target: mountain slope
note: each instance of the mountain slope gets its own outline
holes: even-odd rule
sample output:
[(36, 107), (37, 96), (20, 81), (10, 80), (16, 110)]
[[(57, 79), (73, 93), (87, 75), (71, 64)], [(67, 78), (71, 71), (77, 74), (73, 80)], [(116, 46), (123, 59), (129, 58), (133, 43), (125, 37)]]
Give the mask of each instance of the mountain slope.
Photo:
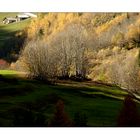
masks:
[(4, 25), (2, 22), (3, 18), (6, 17), (15, 17), (17, 13), (0, 13), (0, 58), (3, 58), (8, 60), (9, 62), (10, 60), (10, 58), (8, 58), (10, 54), (10, 52), (11, 54), (13, 50), (14, 51), (17, 44), (15, 41), (16, 41), (16, 39), (15, 34), (20, 31), (21, 31), (27, 27), (31, 20), (32, 19), (28, 19), (20, 22), (8, 24), (9, 25)]

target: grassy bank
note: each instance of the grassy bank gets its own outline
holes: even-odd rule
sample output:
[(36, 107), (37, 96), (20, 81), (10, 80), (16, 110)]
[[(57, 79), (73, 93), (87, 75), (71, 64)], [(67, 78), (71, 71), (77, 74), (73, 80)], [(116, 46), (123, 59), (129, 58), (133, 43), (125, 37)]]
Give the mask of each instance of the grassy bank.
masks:
[[(8, 80), (1, 80), (0, 83), (0, 126), (12, 126), (13, 121), (13, 117), (11, 111), (12, 110), (19, 107), (24, 107), (29, 108), (31, 107), (34, 112), (38, 113), (42, 112), (48, 120), (51, 118), (54, 112), (54, 108), (57, 101), (59, 99), (63, 100), (65, 105), (65, 110), (72, 120), (74, 117), (75, 113), (79, 112), (85, 114), (88, 119), (88, 123), (87, 121), (88, 126), (117, 126), (117, 119), (121, 109), (123, 101), (121, 100), (128, 94), (116, 87), (109, 87), (104, 85), (100, 85), (92, 83), (87, 83), (89, 84), (84, 83), (70, 82), (66, 84), (65, 81), (63, 84), (58, 83), (57, 85), (49, 85), (36, 81), (18, 78), (15, 77), (16, 71), (0, 71), (0, 74)], [(8, 78), (8, 75), (13, 75), (13, 78)]]
[(31, 20), (32, 19), (27, 19), (20, 22), (13, 23), (7, 24), (3, 24), (2, 21), (4, 17), (14, 17), (18, 14), (16, 13), (0, 13), (0, 58), (4, 59), (10, 62), (13, 61), (15, 61), (16, 57), (15, 58), (13, 54), (18, 54), (20, 50), (21, 46), (22, 48), (22, 43), (24, 40), (23, 38), (17, 37), (16, 38), (16, 33), (22, 31), (27, 27)]

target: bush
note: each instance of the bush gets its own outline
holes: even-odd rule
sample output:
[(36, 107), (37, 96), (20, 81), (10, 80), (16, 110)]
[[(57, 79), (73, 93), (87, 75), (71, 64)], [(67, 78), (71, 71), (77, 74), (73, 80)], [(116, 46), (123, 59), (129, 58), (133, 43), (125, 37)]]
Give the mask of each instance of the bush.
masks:
[(7, 69), (9, 67), (9, 63), (6, 61), (2, 59), (0, 59), (0, 69)]
[(137, 109), (135, 101), (134, 101), (130, 95), (126, 96), (126, 97), (124, 101), (123, 107), (119, 116), (118, 121), (118, 126), (129, 127), (140, 126), (140, 116)]
[(130, 26), (126, 35), (126, 37), (129, 43), (129, 48), (139, 48), (140, 46), (140, 29), (139, 24), (137, 25), (132, 25)]
[(65, 127), (72, 126), (72, 122), (69, 118), (67, 114), (64, 110), (64, 104), (62, 100), (59, 100), (56, 105), (55, 110), (54, 116), (53, 117), (49, 124), (49, 126), (58, 127)]
[(26, 45), (23, 51), (22, 56), (24, 60), (25, 65), (26, 65), (31, 77), (39, 80), (48, 82), (49, 81), (54, 81), (58, 78), (63, 79), (67, 79), (73, 74), (74, 76), (75, 74), (77, 79), (83, 80), (88, 75), (90, 66), (89, 53), (89, 43), (89, 38), (90, 38), (88, 33), (86, 29), (83, 25), (74, 23), (72, 24), (68, 24), (65, 28), (65, 29), (54, 35), (54, 37), (47, 42), (40, 38), (29, 41)]
[(23, 55), (24, 62), (27, 67), (27, 68), (29, 72), (29, 76), (35, 79), (40, 80), (46, 82), (53, 81), (55, 78), (57, 74), (57, 64), (58, 66), (55, 56), (57, 55), (53, 54), (53, 53), (49, 46), (44, 42), (40, 40), (34, 40), (32, 41), (27, 43), (27, 44), (24, 50), (22, 55)]

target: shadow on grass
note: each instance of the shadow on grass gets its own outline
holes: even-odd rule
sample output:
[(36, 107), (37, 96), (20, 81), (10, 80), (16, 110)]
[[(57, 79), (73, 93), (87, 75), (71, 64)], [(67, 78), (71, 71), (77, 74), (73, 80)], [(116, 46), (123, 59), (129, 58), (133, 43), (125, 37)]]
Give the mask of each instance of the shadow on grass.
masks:
[[(27, 126), (31, 126), (44, 125), (44, 124), (43, 120), (37, 117), (38, 115), (36, 114), (42, 115), (46, 117), (51, 118), (54, 111), (55, 105), (56, 104), (58, 100), (62, 100), (66, 106), (66, 111), (71, 114), (72, 119), (74, 114), (74, 113), (78, 111), (80, 109), (81, 112), (86, 113), (89, 118), (89, 115), (93, 121), (94, 119), (93, 123), (95, 121), (93, 116), (95, 115), (95, 118), (100, 116), (102, 118), (104, 117), (108, 118), (108, 116), (106, 117), (106, 110), (110, 112), (110, 108), (111, 108), (113, 104), (115, 107), (120, 105), (120, 101), (119, 103), (115, 98), (111, 98), (106, 95), (100, 95), (101, 89), (99, 91), (99, 87), (103, 88), (101, 87), (103, 86), (98, 86), (98, 88), (94, 88), (84, 87), (79, 87), (64, 85), (48, 85), (42, 82), (38, 81), (25, 79), (21, 77), (17, 77), (14, 73), (10, 74), (6, 74), (1, 76), (0, 83), (0, 97), (2, 97), (0, 101), (0, 114), (3, 114), (2, 118), (1, 116), (0, 126), (24, 126), (24, 121), (26, 125)], [(35, 120), (31, 123), (25, 120), (27, 120), (27, 118), (31, 118), (28, 120)], [(98, 109), (98, 105), (102, 110)], [(102, 111), (103, 115), (99, 113)], [(4, 121), (3, 125), (1, 123)], [(107, 109), (109, 106), (109, 110)], [(94, 114), (94, 110), (95, 108), (95, 112)], [(99, 94), (94, 94), (97, 93)], [(32, 117), (33, 114), (33, 119)], [(14, 121), (17, 120), (19, 121)]]
[[(8, 62), (14, 62), (19, 58), (14, 56), (17, 56), (18, 56), (19, 53), (22, 48), (24, 41), (24, 40), (25, 39), (16, 37), (13, 35), (17, 33), (16, 32), (8, 33), (7, 31), (3, 31), (6, 32), (2, 38), (0, 36), (0, 58), (1, 58), (7, 61)], [(16, 54), (18, 55), (13, 56), (12, 54), (14, 51), (15, 55)], [(0, 31), (1, 33), (1, 29)]]
[[(62, 85), (58, 83), (53, 85), (48, 85), (47, 83), (36, 80), (32, 80), (17, 76), (16, 72), (12, 71), (4, 71), (2, 76), (1, 74), (0, 77), (0, 96), (13, 96), (19, 94), (17, 95), (22, 95), (28, 92), (29, 93), (31, 92), (40, 86), (45, 87), (49, 87), (53, 90), (56, 90), (58, 93), (70, 95), (86, 97), (91, 98), (109, 98), (117, 100), (115, 99), (120, 99), (124, 98), (127, 94), (127, 93), (120, 89), (115, 87), (106, 87), (103, 85), (97, 85), (99, 84), (92, 86), (83, 86), (83, 83), (81, 82), (75, 82), (71, 81), (71, 85), (70, 82), (68, 86), (67, 84)], [(41, 87), (40, 90), (42, 90)], [(46, 92), (45, 89), (44, 92)], [(74, 86), (77, 85), (79, 86)]]
[[(109, 98), (107, 99), (119, 100), (125, 97), (127, 93), (123, 94), (119, 94), (119, 89), (117, 92), (118, 94), (116, 94), (116, 91), (115, 89), (110, 91), (111, 90), (104, 89), (100, 86), (96, 87), (98, 88), (81, 87), (66, 86), (64, 85), (58, 85), (53, 88), (56, 89), (65, 93), (76, 96), (80, 96), (90, 98), (105, 98), (103, 99), (107, 98), (105, 99)], [(121, 93), (121, 90), (120, 91)]]
[(27, 93), (34, 91), (35, 87), (36, 86), (32, 86), (34, 85), (30, 83), (31, 81), (25, 79), (20, 77), (19, 76), (18, 78), (16, 74), (9, 74), (11, 73), (4, 75), (0, 75), (0, 97), (12, 96), (21, 95), (25, 95)]
[[(8, 25), (0, 26), (0, 58), (1, 58), (7, 61), (8, 62), (12, 62), (17, 60), (18, 58), (19, 53), (23, 46), (26, 36), (15, 36), (16, 33), (21, 30), (20, 26), (18, 24), (18, 28), (17, 26), (16, 28), (17, 24), (10, 24), (12, 25)], [(12, 55), (13, 53), (17, 55)]]

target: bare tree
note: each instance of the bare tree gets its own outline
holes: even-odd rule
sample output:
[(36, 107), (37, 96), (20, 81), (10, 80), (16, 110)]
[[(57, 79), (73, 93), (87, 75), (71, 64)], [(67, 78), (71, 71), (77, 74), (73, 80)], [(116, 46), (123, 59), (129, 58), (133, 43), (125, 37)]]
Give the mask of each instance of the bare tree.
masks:
[(56, 77), (60, 76), (64, 78), (68, 78), (72, 75), (74, 75), (77, 77), (82, 78), (86, 78), (87, 75), (89, 70), (90, 65), (89, 52), (90, 46), (88, 33), (84, 26), (80, 24), (74, 23), (70, 23), (72, 24), (67, 25), (64, 29), (56, 34), (55, 33), (47, 43), (39, 38), (40, 39), (30, 41), (27, 43), (22, 54), (22, 55), (27, 66), (29, 70), (31, 76), (36, 77), (40, 79), (53, 79)]
[(75, 75), (77, 76), (86, 77), (88, 66), (88, 60), (87, 56), (86, 52), (87, 53), (89, 48), (88, 43), (88, 35), (86, 30), (83, 26), (77, 25), (73, 24), (75, 25), (72, 25), (68, 27), (67, 31), (69, 34), (69, 35), (72, 39), (71, 41), (73, 49), (74, 64), (75, 66)]
[[(110, 67), (110, 78), (112, 82), (121, 87), (125, 89), (130, 93), (134, 95), (135, 94), (139, 94), (140, 92), (140, 74), (139, 76), (140, 69), (138, 61), (139, 58), (138, 57), (139, 50), (132, 50), (133, 52), (129, 54), (130, 53), (123, 54), (123, 55), (118, 57), (117, 55), (116, 59), (117, 60), (113, 62)], [(130, 52), (129, 50), (128, 52)]]
[(57, 74), (57, 64), (55, 60), (55, 56), (50, 47), (44, 42), (40, 40), (33, 40), (29, 42), (28, 42), (22, 54), (24, 61), (26, 64), (30, 73), (30, 76), (32, 76), (43, 80), (44, 79), (48, 80), (56, 76)]
[(73, 23), (68, 25), (64, 28), (65, 29), (54, 36), (56, 37), (52, 39), (50, 43), (50, 47), (51, 46), (57, 50), (57, 54), (58, 54), (60, 58), (60, 63), (59, 61), (60, 67), (60, 72), (62, 77), (69, 77), (70, 75), (74, 75), (83, 77), (83, 79), (87, 75), (89, 67), (89, 54), (88, 56), (89, 48), (89, 40), (87, 31), (82, 25)]
[(51, 40), (49, 44), (53, 50), (55, 50), (56, 55), (57, 53), (57, 58), (56, 62), (57, 61), (59, 65), (58, 69), (59, 73), (58, 76), (62, 76), (64, 78), (69, 78), (71, 69), (72, 61), (73, 58), (72, 53), (72, 47), (70, 42), (70, 38), (68, 37), (67, 36), (66, 32), (61, 32), (57, 34), (56, 34), (54, 38)]

